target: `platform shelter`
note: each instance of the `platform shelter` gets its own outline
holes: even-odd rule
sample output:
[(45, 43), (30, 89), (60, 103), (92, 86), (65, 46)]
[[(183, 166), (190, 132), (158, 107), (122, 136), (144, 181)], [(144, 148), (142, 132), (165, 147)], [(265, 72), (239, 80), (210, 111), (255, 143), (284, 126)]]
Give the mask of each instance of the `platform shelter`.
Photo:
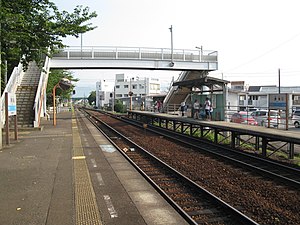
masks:
[(230, 82), (226, 80), (206, 76), (201, 78), (190, 80), (186, 80), (173, 83), (173, 86), (177, 86), (180, 88), (186, 88), (190, 90), (190, 98), (191, 106), (196, 99), (203, 105), (207, 96), (209, 98), (212, 104), (213, 111), (212, 112), (212, 120), (224, 120), (224, 113), (226, 104), (227, 86)]

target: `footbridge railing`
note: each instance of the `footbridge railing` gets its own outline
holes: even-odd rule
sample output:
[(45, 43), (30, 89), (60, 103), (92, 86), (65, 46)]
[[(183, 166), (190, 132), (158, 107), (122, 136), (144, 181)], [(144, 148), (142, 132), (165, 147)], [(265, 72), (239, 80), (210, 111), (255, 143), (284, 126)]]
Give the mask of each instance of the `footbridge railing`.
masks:
[(218, 62), (218, 51), (195, 49), (173, 49), (173, 54), (171, 49), (165, 48), (158, 48), (136, 47), (117, 47), (95, 46), (86, 46), (82, 47), (78, 46), (71, 46), (63, 49), (59, 52), (53, 55), (53, 58), (78, 59), (78, 58), (89, 59), (121, 59), (150, 60), (172, 60), (177, 61), (210, 62)]
[(113, 47), (91, 46), (72, 46), (60, 50), (59, 52), (54, 54), (51, 60), (51, 68), (78, 69), (139, 69), (162, 70), (179, 70), (183, 71), (194, 70), (216, 70), (218, 67), (218, 55), (217, 51), (202, 50), (196, 49), (178, 49), (158, 48), (136, 47)]
[(34, 127), (39, 127), (40, 125), (40, 118), (45, 116), (46, 112), (46, 91), (48, 80), (50, 65), (49, 67), (50, 60), (48, 56), (46, 56), (45, 62), (43, 68), (41, 72), (40, 80), (39, 81), (35, 99), (33, 109), (35, 113), (34, 124), (33, 122)]
[(20, 62), (17, 67), (14, 68), (12, 73), (5, 88), (0, 100), (1, 104), (1, 125), (0, 123), (1, 128), (0, 129), (3, 127), (6, 122), (5, 109), (5, 93), (15, 94), (18, 86), (19, 86), (24, 74), (23, 67), (21, 63), (22, 62)]

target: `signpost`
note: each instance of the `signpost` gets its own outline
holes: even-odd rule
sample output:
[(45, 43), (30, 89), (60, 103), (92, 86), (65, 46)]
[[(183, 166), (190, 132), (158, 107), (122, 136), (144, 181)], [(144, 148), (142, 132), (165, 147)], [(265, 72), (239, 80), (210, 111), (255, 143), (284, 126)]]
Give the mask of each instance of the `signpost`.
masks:
[(288, 94), (286, 93), (282, 93), (284, 94), (278, 93), (280, 94), (269, 94), (269, 110), (278, 110), (285, 111), (286, 117), (285, 121), (286, 125), (286, 130), (288, 130), (288, 117), (289, 113), (288, 104)]
[(19, 139), (18, 138), (17, 119), (17, 113), (16, 100), (16, 96), (14, 93), (10, 93), (6, 92), (5, 95), (5, 106), (6, 124), (6, 144), (8, 145), (10, 144), (9, 135), (9, 116), (14, 116), (14, 122), (15, 140)]

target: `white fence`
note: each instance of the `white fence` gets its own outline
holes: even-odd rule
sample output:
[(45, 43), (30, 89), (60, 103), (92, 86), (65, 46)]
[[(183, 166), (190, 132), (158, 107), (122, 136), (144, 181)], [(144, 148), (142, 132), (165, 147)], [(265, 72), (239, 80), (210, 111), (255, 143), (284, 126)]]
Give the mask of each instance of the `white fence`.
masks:
[(123, 59), (146, 60), (168, 60), (190, 62), (218, 62), (218, 51), (194, 49), (173, 49), (173, 50), (166, 48), (157, 48), (135, 47), (119, 47), (87, 46), (81, 47), (76, 46), (72, 46), (63, 49), (59, 52), (53, 55), (54, 58), (71, 59)]
[(24, 74), (23, 68), (21, 63), (18, 63), (20, 64), (16, 67), (14, 69), (7, 84), (6, 85), (5, 89), (1, 97), (1, 127), (2, 129), (6, 121), (5, 120), (5, 95), (6, 91), (8, 93), (15, 94), (18, 86), (19, 86)]

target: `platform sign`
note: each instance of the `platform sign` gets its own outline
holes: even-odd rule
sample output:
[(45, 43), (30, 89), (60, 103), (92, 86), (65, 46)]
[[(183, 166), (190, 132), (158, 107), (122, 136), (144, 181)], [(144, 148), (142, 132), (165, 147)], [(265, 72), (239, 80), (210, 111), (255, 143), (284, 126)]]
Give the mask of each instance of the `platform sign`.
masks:
[(272, 110), (286, 110), (288, 102), (288, 94), (286, 93), (282, 94), (269, 94), (269, 109)]
[(8, 114), (9, 116), (13, 116), (17, 114), (16, 99), (16, 95), (11, 93), (8, 93)]

